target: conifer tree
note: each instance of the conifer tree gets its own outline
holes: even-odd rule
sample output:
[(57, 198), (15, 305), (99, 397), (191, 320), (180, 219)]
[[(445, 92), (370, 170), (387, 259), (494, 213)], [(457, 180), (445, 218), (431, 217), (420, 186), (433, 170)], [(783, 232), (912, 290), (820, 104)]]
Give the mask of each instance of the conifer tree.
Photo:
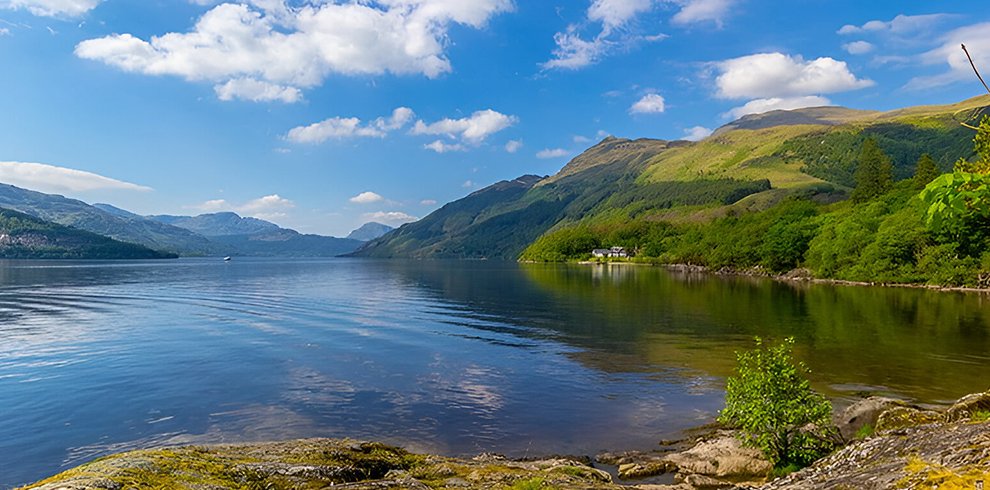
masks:
[(940, 172), (931, 156), (925, 152), (919, 159), (917, 163), (915, 173), (913, 179), (915, 188), (922, 189), (929, 183), (939, 176), (941, 172)]
[(879, 146), (875, 138), (869, 137), (864, 143), (862, 148), (858, 166), (855, 173), (856, 187), (851, 196), (854, 202), (861, 203), (878, 197), (890, 190), (893, 180), (893, 167), (890, 159)]

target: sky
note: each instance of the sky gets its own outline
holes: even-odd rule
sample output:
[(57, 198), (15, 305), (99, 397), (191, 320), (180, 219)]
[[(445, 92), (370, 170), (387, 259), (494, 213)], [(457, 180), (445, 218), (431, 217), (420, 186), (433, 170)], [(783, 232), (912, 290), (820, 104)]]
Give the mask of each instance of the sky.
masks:
[(983, 0), (925, 1), (895, 0), (284, 0), (0, 0), (0, 182), (116, 206), (141, 214), (196, 214), (225, 211), (266, 219), (301, 232), (341, 236), (371, 220), (395, 226), (421, 218), (445, 204), (495, 182), (527, 174), (548, 175), (607, 135), (628, 138), (701, 139), (723, 124), (749, 113), (823, 105), (882, 110), (925, 104), (953, 103), (984, 93), (959, 45), (964, 42), (983, 71), (990, 76), (990, 11)]

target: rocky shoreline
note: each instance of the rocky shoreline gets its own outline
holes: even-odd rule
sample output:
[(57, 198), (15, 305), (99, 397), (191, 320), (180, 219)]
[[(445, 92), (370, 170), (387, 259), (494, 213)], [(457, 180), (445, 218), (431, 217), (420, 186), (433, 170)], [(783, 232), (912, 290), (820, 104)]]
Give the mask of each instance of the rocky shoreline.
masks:
[[(692, 490), (729, 488), (777, 490), (816, 489), (956, 488), (963, 489), (990, 488), (990, 391), (963, 397), (944, 412), (936, 412), (893, 399), (873, 397), (857, 402), (836, 416), (836, 425), (849, 444), (812, 466), (767, 483), (773, 468), (758, 451), (742, 446), (731, 431), (712, 426), (699, 429), (693, 437), (679, 441), (663, 441), (658, 451), (601, 454), (596, 462), (617, 468), (618, 480), (584, 458), (555, 457), (535, 460), (515, 461), (487, 453), (469, 460), (416, 453), (378, 443), (347, 440), (315, 439), (260, 444), (197, 446), (140, 450), (105, 457), (28, 486), (23, 489), (54, 490), (157, 488), (196, 489), (287, 489), (291, 488), (394, 489), (591, 489)], [(654, 483), (643, 479), (662, 477)]]

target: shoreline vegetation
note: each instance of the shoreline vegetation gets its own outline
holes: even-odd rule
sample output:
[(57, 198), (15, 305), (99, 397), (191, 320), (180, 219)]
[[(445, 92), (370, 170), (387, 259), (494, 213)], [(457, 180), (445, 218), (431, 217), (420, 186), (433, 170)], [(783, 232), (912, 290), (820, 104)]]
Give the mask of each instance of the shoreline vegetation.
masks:
[[(725, 277), (729, 276), (766, 278), (781, 282), (798, 284), (802, 283), (862, 287), (883, 287), (927, 290), (949, 292), (960, 292), (990, 294), (990, 287), (972, 287), (911, 283), (857, 281), (837, 279), (826, 279), (813, 277), (809, 270), (801, 268), (791, 270), (784, 273), (774, 273), (758, 267), (754, 267), (743, 269), (736, 269), (729, 267), (714, 269), (705, 266), (690, 264), (671, 264), (646, 261), (632, 261), (620, 259), (610, 259), (606, 260), (586, 260), (571, 262), (577, 265), (588, 266), (606, 266), (659, 267), (675, 273), (690, 274), (700, 274)], [(527, 261), (521, 263), (536, 264), (543, 262)]]

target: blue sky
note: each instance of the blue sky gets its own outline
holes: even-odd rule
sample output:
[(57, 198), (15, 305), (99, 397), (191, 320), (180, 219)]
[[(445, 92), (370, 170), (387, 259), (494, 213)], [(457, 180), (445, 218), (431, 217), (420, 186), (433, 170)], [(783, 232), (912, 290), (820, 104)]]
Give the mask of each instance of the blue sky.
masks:
[(550, 174), (605, 135), (693, 140), (745, 113), (828, 104), (878, 110), (923, 104), (952, 103), (982, 93), (958, 45), (963, 41), (990, 75), (990, 14), (983, 1), (719, 0), (247, 0), (227, 3), (209, 0), (0, 0), (0, 182), (111, 204), (143, 214), (193, 214), (225, 210), (261, 217), (303, 232), (342, 235), (371, 219), (393, 225), (425, 216), (443, 204), (492, 183), (526, 174)]

